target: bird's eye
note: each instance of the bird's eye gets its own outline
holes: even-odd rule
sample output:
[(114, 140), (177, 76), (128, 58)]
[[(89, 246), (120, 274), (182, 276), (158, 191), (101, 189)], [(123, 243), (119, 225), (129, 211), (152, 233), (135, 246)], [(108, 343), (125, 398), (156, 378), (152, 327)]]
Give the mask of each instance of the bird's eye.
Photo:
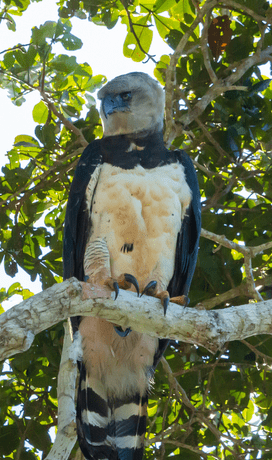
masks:
[(121, 97), (123, 101), (128, 101), (130, 100), (132, 96), (131, 97), (131, 92), (123, 92), (125, 93), (121, 93), (120, 96)]

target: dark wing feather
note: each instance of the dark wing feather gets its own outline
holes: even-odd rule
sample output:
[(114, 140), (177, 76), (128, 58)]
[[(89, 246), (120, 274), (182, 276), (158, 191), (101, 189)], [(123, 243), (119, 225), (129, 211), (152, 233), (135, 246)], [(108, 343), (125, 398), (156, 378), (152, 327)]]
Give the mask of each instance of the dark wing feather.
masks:
[(185, 171), (186, 181), (190, 188), (192, 193), (192, 200), (181, 225), (181, 229), (178, 235), (177, 241), (175, 261), (175, 267), (173, 276), (169, 284), (168, 289), (171, 297), (183, 295), (188, 295), (189, 290), (195, 269), (197, 260), (199, 240), (201, 228), (201, 207), (199, 187), (196, 173), (191, 158), (183, 151), (176, 151), (178, 160), (183, 166)]
[[(199, 187), (195, 170), (192, 162), (189, 156), (183, 151), (175, 151), (178, 161), (184, 166), (186, 181), (190, 188), (192, 193), (192, 200), (184, 218), (177, 240), (174, 274), (168, 286), (168, 291), (171, 297), (184, 295), (188, 295), (189, 290), (195, 269), (197, 260), (199, 239), (201, 228), (201, 207)], [(158, 348), (154, 357), (153, 369), (155, 369), (169, 343), (169, 339), (160, 339)]]
[[(80, 281), (84, 281), (84, 254), (89, 233), (91, 229), (91, 224), (86, 207), (86, 188), (94, 171), (98, 165), (102, 163), (102, 157), (100, 151), (100, 141), (98, 140), (88, 145), (84, 151), (77, 165), (70, 191), (66, 212), (64, 233), (63, 250), (63, 276), (64, 280), (74, 276)], [(79, 317), (70, 319), (74, 333), (78, 329)]]
[(93, 142), (86, 147), (77, 165), (72, 183), (67, 206), (65, 221), (63, 249), (63, 265), (64, 271), (63, 278), (66, 279), (74, 276), (82, 281), (84, 277), (83, 262), (87, 238), (90, 231), (90, 225), (88, 213), (86, 209), (86, 198), (85, 196), (86, 188), (95, 169), (98, 165), (102, 163), (102, 157), (100, 151), (100, 140)]

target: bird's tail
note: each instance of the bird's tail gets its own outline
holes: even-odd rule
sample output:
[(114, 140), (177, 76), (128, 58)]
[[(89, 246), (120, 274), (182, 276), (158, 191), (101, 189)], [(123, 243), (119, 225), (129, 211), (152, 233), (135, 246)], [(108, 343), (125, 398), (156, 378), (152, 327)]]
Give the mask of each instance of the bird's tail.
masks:
[(101, 382), (88, 376), (84, 365), (82, 364), (81, 369), (77, 405), (77, 427), (79, 444), (85, 458), (89, 460), (141, 460), (143, 455), (144, 445), (144, 439), (146, 428), (147, 400), (148, 401), (147, 395), (143, 396), (137, 394), (119, 399), (113, 397), (108, 398)]

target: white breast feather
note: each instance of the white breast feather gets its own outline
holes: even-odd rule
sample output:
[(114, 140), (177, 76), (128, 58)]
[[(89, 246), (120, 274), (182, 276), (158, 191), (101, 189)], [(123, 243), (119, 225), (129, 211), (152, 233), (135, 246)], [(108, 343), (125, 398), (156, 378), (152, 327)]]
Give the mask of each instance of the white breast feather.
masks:
[[(123, 273), (130, 273), (136, 277), (142, 290), (150, 279), (157, 279), (161, 289), (166, 289), (173, 274), (177, 237), (181, 224), (191, 200), (191, 191), (186, 181), (183, 165), (176, 163), (147, 170), (139, 165), (131, 170), (125, 170), (105, 163), (102, 167), (93, 202), (92, 213), (92, 235), (90, 241), (99, 238), (104, 238), (107, 244), (111, 258), (111, 265), (112, 275), (116, 277)], [(133, 244), (133, 250), (125, 253), (120, 250), (126, 244)]]

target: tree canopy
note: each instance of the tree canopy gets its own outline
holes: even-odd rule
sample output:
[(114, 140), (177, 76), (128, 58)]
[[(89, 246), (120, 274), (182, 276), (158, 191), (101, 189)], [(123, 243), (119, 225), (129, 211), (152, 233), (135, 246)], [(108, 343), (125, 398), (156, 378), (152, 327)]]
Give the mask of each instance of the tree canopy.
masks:
[[(62, 241), (66, 203), (78, 158), (88, 143), (102, 136), (103, 132), (94, 94), (107, 80), (107, 75), (93, 75), (91, 62), (77, 62), (76, 51), (82, 47), (82, 40), (73, 34), (72, 18), (76, 17), (106, 28), (127, 27), (127, 33), (123, 47), (124, 56), (136, 63), (148, 60), (154, 62), (154, 77), (166, 88), (165, 141), (169, 148), (183, 148), (189, 153), (196, 167), (202, 198), (202, 232), (198, 262), (190, 293), (190, 307), (219, 309), (270, 299), (272, 295), (271, 218), (272, 184), (272, 85), (271, 81), (272, 37), (272, 5), (266, 0), (131, 0), (59, 0), (58, 22), (48, 21), (29, 30), (29, 43), (0, 50), (0, 86), (17, 106), (22, 105), (29, 92), (40, 93), (40, 102), (33, 107), (33, 119), (36, 124), (34, 136), (14, 131), (15, 139), (0, 178), (0, 260), (9, 276), (14, 278), (19, 265), (34, 281), (38, 276), (44, 289), (62, 281)], [(272, 459), (272, 336), (256, 335), (245, 340), (229, 342), (215, 354), (199, 346), (184, 342), (172, 342), (156, 372), (154, 384), (149, 400), (146, 458), (205, 459)], [(57, 425), (57, 377), (63, 339), (63, 323), (37, 334), (31, 349), (0, 365), (0, 457), (24, 460), (44, 459), (52, 446), (52, 434)], [(16, 18), (24, 14), (31, 0), (3, 0), (0, 12), (0, 20), (11, 30), (16, 30)], [(18, 282), (0, 290), (1, 302), (17, 294), (27, 299), (32, 293)], [(155, 28), (163, 41), (169, 45), (169, 55), (149, 54)], [(64, 53), (57, 54), (53, 47), (60, 42)], [(75, 459), (76, 446), (69, 457)]]

